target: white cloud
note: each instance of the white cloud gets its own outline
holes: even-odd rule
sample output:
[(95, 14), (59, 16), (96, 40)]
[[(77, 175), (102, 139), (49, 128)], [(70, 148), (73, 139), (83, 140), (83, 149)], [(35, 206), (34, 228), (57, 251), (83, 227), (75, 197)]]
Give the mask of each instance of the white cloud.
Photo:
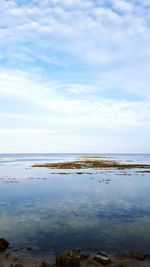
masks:
[[(67, 52), (74, 54), (80, 58), (80, 60), (85, 60), (92, 63), (99, 63), (99, 64), (115, 62), (119, 59), (125, 59), (126, 54), (130, 55), (130, 50), (138, 43), (136, 38), (140, 38), (142, 42), (149, 31), (147, 23), (149, 18), (142, 12), (144, 12), (141, 5), (140, 15), (138, 9), (136, 14), (136, 5), (135, 8), (135, 13), (128, 15), (125, 14), (121, 16), (114, 12), (111, 8), (104, 6), (97, 7), (94, 3), (94, 1), (74, 1), (74, 4), (71, 9), (69, 8), (71, 1), (67, 2), (68, 1), (54, 1), (55, 5), (51, 5), (52, 1), (47, 1), (45, 5), (40, 4), (41, 0), (36, 6), (21, 6), (6, 4), (2, 0), (1, 11), (1, 23), (3, 26), (1, 30), (1, 36), (3, 39), (3, 43), (9, 43), (17, 45), (28, 40), (35, 45), (36, 49), (40, 43), (46, 43), (50, 49), (50, 47), (61, 49), (63, 49)], [(112, 2), (113, 6), (128, 10), (133, 7), (130, 3), (125, 1), (117, 0)], [(86, 7), (86, 12), (81, 8), (82, 6)], [(148, 47), (148, 42), (145, 43), (145, 48)]]
[[(112, 143), (118, 133), (118, 144), (125, 140), (125, 135), (132, 139), (137, 133), (146, 138), (143, 142), (145, 149), (150, 131), (150, 106), (149, 102), (150, 92), (149, 88), (150, 80), (150, 51), (149, 47), (150, 39), (149, 24), (150, 18), (149, 1), (134, 1), (112, 0), (108, 2), (103, 0), (99, 1), (85, 0), (55, 0), (31, 1), (19, 6), (15, 0), (2, 0), (0, 8), (0, 51), (1, 66), (0, 73), (0, 98), (7, 101), (6, 106), (1, 101), (1, 119), (0, 126), (2, 143), (6, 145), (4, 141), (6, 134), (8, 143), (11, 147), (11, 135), (19, 137), (23, 136), (22, 144), (29, 142), (32, 148), (32, 140), (35, 145), (34, 134), (37, 133), (37, 141), (42, 144), (48, 142), (48, 138), (52, 138), (56, 143), (61, 144), (61, 134), (68, 144), (71, 144), (71, 138), (81, 143), (95, 139), (98, 143), (98, 135), (109, 144), (109, 137)], [(120, 94), (120, 99), (114, 94), (112, 90), (118, 90)], [(85, 139), (81, 137), (82, 142), (78, 140), (81, 134)], [(17, 109), (13, 103), (19, 104)], [(12, 103), (13, 108), (8, 104)], [(129, 100), (131, 95), (133, 100)]]
[(125, 12), (132, 12), (133, 8), (133, 5), (126, 1), (118, 0), (113, 0), (113, 7), (120, 11)]
[[(6, 130), (6, 123), (8, 129), (12, 130), (16, 129), (23, 130), (29, 128), (29, 132), (36, 129), (37, 131), (45, 129), (51, 132), (51, 130), (57, 132), (61, 131), (64, 132), (74, 132), (74, 130), (79, 133), (86, 132), (89, 128), (91, 132), (96, 132), (100, 130), (123, 131), (130, 131), (130, 128), (135, 129), (146, 127), (149, 128), (150, 107), (150, 103), (145, 101), (144, 106), (142, 101), (137, 102), (133, 101), (117, 100), (111, 100), (97, 96), (96, 93), (99, 89), (95, 87), (94, 88), (89, 85), (79, 84), (68, 85), (70, 88), (69, 94), (64, 93), (67, 88), (63, 85), (45, 81), (40, 79), (39, 74), (32, 77), (30, 74), (12, 71), (11, 75), (8, 71), (0, 75), (0, 88), (3, 88), (0, 92), (0, 97), (3, 97), (5, 94), (10, 97), (15, 96), (20, 103), (21, 110), (19, 110), (12, 112), (11, 107), (4, 113), (1, 107), (1, 130)], [(77, 88), (75, 94), (77, 90), (76, 98), (73, 99), (74, 93), (74, 89), (72, 92), (72, 88)], [(84, 98), (80, 98), (80, 92), (84, 92)]]

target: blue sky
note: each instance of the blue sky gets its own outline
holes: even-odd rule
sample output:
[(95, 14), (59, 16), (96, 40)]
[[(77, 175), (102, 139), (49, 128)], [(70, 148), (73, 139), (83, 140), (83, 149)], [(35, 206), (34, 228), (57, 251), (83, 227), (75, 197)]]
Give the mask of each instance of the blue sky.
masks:
[(11, 152), (94, 152), (104, 153), (113, 152), (146, 153), (150, 152), (150, 47), (150, 0), (144, 0), (54, 0), (1, 0), (0, 13), (0, 123), (0, 152), (4, 153)]

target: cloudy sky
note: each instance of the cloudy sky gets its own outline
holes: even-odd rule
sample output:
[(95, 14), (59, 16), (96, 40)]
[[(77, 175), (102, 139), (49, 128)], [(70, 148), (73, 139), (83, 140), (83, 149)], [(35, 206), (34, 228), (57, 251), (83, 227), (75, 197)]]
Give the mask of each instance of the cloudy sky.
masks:
[(20, 0), (1, 0), (0, 11), (0, 134), (0, 153), (15, 152), (96, 152), (102, 153), (115, 152), (146, 153), (150, 152), (150, 24), (150, 0), (144, 0)]

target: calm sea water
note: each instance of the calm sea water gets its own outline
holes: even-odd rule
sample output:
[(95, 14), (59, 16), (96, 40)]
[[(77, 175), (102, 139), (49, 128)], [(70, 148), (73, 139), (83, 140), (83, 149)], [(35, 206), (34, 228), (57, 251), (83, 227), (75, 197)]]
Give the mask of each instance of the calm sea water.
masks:
[[(80, 248), (86, 251), (93, 250), (96, 248), (114, 252), (126, 249), (143, 250), (148, 251), (150, 247), (150, 173), (144, 173), (139, 170), (88, 170), (84, 170), (85, 174), (78, 174), (79, 170), (59, 170), (55, 170), (44, 168), (31, 168), (32, 164), (44, 162), (54, 162), (73, 159), (80, 155), (74, 154), (0, 154), (0, 236), (8, 239), (13, 247), (25, 248), (29, 246), (34, 247), (37, 254), (41, 253), (46, 254), (68, 249), (73, 248)], [(107, 156), (124, 161), (132, 161), (140, 163), (150, 163), (150, 155), (107, 154)]]

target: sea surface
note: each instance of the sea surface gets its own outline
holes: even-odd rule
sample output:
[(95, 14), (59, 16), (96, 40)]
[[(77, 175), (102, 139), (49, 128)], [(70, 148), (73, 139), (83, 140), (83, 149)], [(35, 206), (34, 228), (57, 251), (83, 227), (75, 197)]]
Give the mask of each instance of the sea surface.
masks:
[[(123, 250), (142, 250), (149, 251), (150, 245), (150, 173), (143, 172), (141, 169), (132, 170), (94, 169), (96, 170), (62, 170), (43, 168), (33, 168), (32, 165), (38, 163), (58, 162), (71, 160), (83, 154), (0, 154), (0, 237), (6, 238), (10, 243), (12, 248), (18, 248), (25, 252), (27, 247), (33, 247), (35, 255), (49, 255), (59, 251), (75, 248), (91, 252), (100, 249), (113, 253)], [(125, 162), (146, 163), (150, 164), (150, 155), (138, 154), (103, 154), (111, 159), (115, 159)], [(102, 154), (92, 154), (101, 156)]]

